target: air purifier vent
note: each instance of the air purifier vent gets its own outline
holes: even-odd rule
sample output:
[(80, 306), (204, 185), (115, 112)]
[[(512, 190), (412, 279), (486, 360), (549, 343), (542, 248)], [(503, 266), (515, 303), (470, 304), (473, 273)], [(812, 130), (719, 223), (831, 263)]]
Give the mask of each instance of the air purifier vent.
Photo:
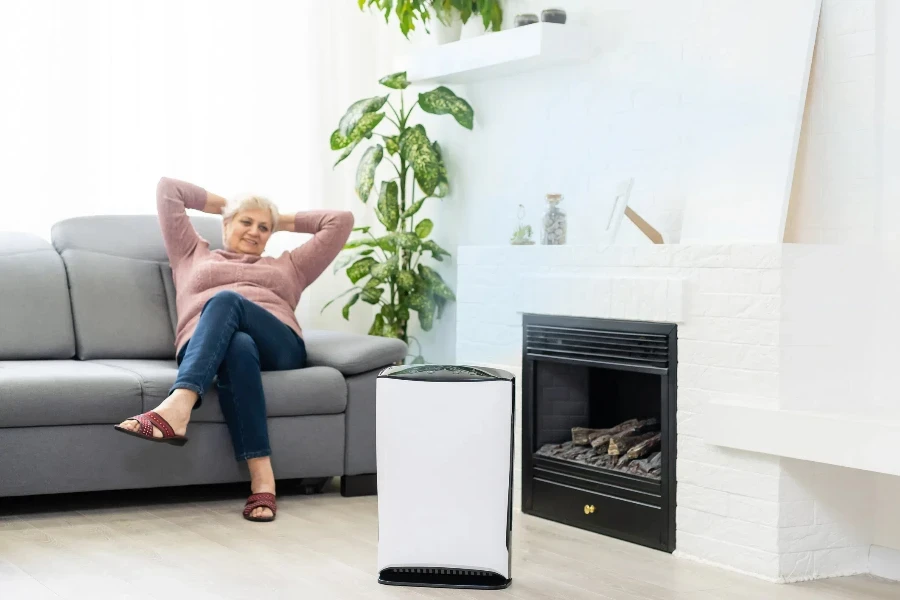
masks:
[(509, 580), (494, 572), (482, 570), (430, 567), (394, 567), (381, 570), (380, 582), (385, 584), (421, 586), (428, 587), (456, 587), (494, 589), (503, 588), (509, 586)]

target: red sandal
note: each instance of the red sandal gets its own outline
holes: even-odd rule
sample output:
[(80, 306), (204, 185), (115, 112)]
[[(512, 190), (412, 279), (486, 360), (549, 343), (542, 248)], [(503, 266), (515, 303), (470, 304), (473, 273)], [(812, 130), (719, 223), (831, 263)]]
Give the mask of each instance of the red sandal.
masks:
[[(129, 435), (141, 438), (149, 441), (167, 443), (178, 446), (182, 446), (188, 441), (188, 437), (176, 435), (170, 424), (162, 417), (154, 411), (148, 411), (125, 420), (136, 420), (140, 425), (140, 430), (137, 432), (129, 430), (118, 425), (115, 426), (115, 429)], [(153, 430), (154, 426), (162, 432), (163, 436), (159, 438), (153, 436)]]
[[(274, 520), (277, 509), (275, 495), (270, 493), (258, 493), (250, 495), (247, 500), (243, 512), (243, 517), (249, 521), (262, 522), (269, 522)], [(273, 514), (269, 517), (251, 517), (250, 514), (253, 510), (260, 507), (265, 507), (270, 509)]]

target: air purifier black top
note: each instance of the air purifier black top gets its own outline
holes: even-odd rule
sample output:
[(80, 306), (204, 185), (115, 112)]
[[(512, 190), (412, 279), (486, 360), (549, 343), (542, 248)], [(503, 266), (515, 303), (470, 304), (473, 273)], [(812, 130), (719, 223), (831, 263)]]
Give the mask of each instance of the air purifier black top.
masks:
[(461, 365), (402, 365), (385, 368), (377, 377), (384, 378), (438, 382), (471, 382), (494, 381), (514, 381), (514, 376), (509, 372), (492, 368)]

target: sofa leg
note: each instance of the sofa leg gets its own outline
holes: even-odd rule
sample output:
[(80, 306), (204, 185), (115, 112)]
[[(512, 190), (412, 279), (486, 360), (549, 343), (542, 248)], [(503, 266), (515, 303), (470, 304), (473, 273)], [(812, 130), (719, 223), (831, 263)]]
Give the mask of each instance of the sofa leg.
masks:
[(351, 476), (345, 475), (341, 477), (341, 495), (345, 497), (352, 497), (373, 495), (377, 495), (377, 478), (376, 474), (362, 474)]

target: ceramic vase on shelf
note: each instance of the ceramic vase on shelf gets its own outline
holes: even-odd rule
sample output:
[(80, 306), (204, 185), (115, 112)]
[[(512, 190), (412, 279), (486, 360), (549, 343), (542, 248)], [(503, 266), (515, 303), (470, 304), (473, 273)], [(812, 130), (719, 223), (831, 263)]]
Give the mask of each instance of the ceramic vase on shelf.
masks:
[(452, 19), (448, 25), (446, 25), (436, 18), (429, 28), (431, 32), (431, 36), (438, 45), (442, 45), (460, 40), (462, 32), (463, 24), (457, 13)]

